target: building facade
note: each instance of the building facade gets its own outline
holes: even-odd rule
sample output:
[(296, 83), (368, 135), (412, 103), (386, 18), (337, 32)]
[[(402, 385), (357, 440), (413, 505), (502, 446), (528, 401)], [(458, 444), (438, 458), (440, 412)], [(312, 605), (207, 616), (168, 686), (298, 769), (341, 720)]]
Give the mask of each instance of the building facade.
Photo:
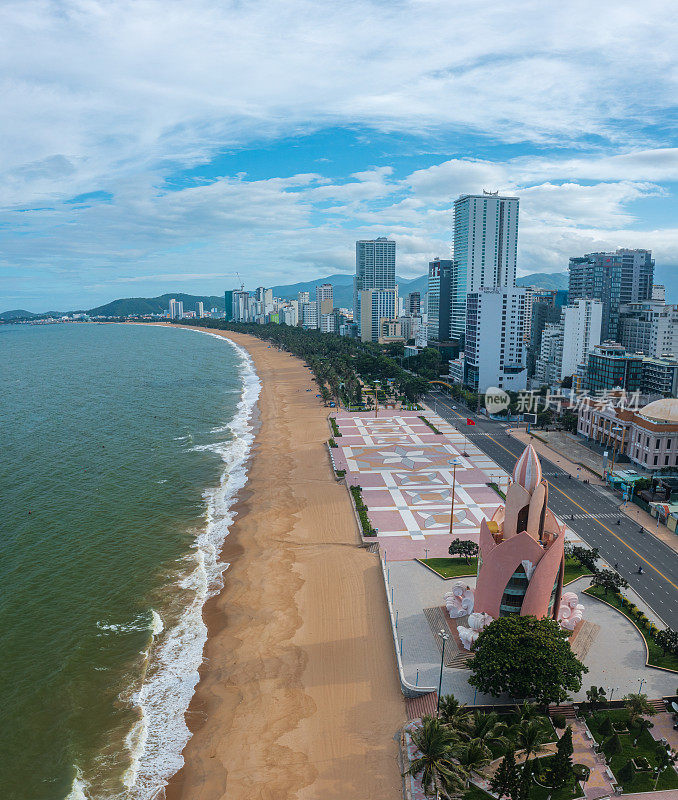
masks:
[(651, 300), (633, 303), (623, 304), (620, 307), (619, 341), (629, 351), (635, 353), (639, 352), (651, 357), (660, 358), (666, 355), (678, 356), (678, 306), (666, 305), (664, 301)]
[(429, 263), (428, 280), (428, 292), (427, 339), (434, 342), (449, 341), (451, 334), (451, 284), (453, 265), (452, 260), (442, 260), (437, 258)]
[(598, 299), (603, 303), (603, 315), (601, 333), (601, 341), (619, 341), (619, 324), (620, 304), (647, 300), (651, 298), (653, 285), (654, 263), (651, 257), (651, 251), (621, 249), (613, 253), (591, 253), (581, 257), (569, 259), (569, 303), (581, 298)]
[(410, 292), (405, 299), (404, 310), (406, 315), (414, 317), (419, 317), (422, 311), (421, 304), (421, 292)]
[(397, 288), (390, 289), (370, 289), (361, 291), (360, 306), (361, 310), (360, 323), (360, 337), (363, 342), (377, 342), (381, 334), (381, 321), (394, 319), (397, 317), (398, 299)]
[(501, 196), (497, 193), (484, 193), (480, 195), (462, 195), (454, 202), (453, 233), (453, 254), (454, 266), (451, 285), (451, 337), (462, 340), (466, 329), (466, 296), (484, 287), (514, 287), (516, 275), (519, 202), (517, 197)]
[(523, 332), (525, 297), (525, 290), (518, 287), (506, 288), (485, 288), (467, 295), (467, 315), (465, 349), (465, 383), (479, 392), (484, 392), (491, 386), (496, 386), (505, 390), (520, 391), (527, 388), (526, 350)]
[(586, 387), (591, 393), (608, 391), (616, 388), (620, 388), (630, 392), (642, 391), (643, 355), (629, 355), (623, 346), (613, 342), (604, 342), (597, 346), (589, 353), (586, 368)]
[(622, 400), (618, 405), (600, 403), (588, 398), (581, 406), (578, 415), (578, 434), (606, 447), (617, 455), (621, 453), (640, 468), (651, 472), (678, 467), (678, 399), (671, 398), (651, 402), (638, 411), (631, 410)]
[(356, 272), (354, 280), (354, 319), (358, 320), (361, 316), (361, 291), (372, 289), (394, 289), (396, 285), (395, 276), (396, 242), (385, 237), (380, 237), (373, 240), (360, 240), (356, 242)]

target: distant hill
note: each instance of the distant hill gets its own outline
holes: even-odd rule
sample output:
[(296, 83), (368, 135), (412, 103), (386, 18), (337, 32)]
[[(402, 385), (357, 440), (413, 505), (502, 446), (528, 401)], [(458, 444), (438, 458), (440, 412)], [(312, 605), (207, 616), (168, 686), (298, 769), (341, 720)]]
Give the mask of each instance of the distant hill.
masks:
[(168, 309), (170, 298), (183, 302), (185, 312), (195, 310), (197, 302), (203, 302), (205, 310), (216, 308), (223, 311), (224, 307), (224, 296), (197, 296), (181, 293), (169, 293), (153, 298), (127, 298), (115, 300), (104, 305), (90, 309), (86, 312), (91, 316), (120, 316), (154, 314), (158, 314)]
[[(286, 299), (296, 299), (299, 292), (309, 291), (312, 299), (316, 286), (326, 283), (333, 284), (333, 298), (335, 307), (342, 307), (351, 309), (353, 305), (353, 274), (341, 273), (311, 281), (302, 282), (294, 284), (277, 286), (272, 287), (274, 296)], [(423, 294), (427, 289), (427, 274), (417, 278), (411, 279), (400, 277), (395, 277), (400, 289), (400, 295), (404, 296), (413, 291), (419, 291)]]
[(0, 320), (29, 319), (39, 315), (37, 315), (31, 312), (24, 310), (11, 310), (4, 312), (0, 313)]
[(568, 289), (568, 272), (561, 272), (559, 273), (533, 273), (517, 278), (516, 283), (519, 286), (533, 286), (549, 290)]

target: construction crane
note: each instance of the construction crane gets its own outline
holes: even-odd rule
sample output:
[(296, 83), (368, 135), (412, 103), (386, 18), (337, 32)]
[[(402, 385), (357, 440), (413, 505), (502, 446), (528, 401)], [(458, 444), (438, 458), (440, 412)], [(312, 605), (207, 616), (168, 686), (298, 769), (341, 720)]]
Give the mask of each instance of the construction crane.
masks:
[(240, 290), (243, 291), (244, 291), (244, 284), (238, 272), (236, 272), (236, 276), (238, 280), (240, 283)]

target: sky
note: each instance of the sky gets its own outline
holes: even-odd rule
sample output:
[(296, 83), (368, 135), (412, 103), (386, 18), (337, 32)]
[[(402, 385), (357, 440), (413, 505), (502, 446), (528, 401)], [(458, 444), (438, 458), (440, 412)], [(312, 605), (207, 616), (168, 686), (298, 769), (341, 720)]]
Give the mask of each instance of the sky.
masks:
[(432, 257), (450, 257), (452, 204), (458, 194), (496, 190), (520, 196), (519, 273), (566, 271), (568, 257), (621, 247), (651, 248), (664, 280), (678, 271), (678, 142), (676, 138), (678, 83), (678, 20), (672, 1), (506, 0), (415, 0), (312, 2), (305, 0), (2, 0), (0, 14), (0, 309), (59, 310), (91, 307), (116, 298), (178, 292), (219, 295), (228, 287), (285, 284), (355, 270), (355, 239), (389, 235), (397, 241), (397, 273), (409, 278), (424, 274)]

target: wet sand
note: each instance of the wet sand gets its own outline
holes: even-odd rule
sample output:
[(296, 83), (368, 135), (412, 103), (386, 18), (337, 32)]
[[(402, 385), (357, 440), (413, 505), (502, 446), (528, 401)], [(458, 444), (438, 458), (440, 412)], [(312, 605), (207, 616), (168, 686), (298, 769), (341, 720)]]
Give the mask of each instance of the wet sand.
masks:
[(250, 352), (263, 385), (258, 408), (260, 421), (246, 491), (237, 506), (238, 516), (226, 540), (221, 559), (229, 563), (223, 592), (204, 607), (209, 632), (201, 678), (187, 718), (193, 735), (184, 752), (185, 765), (167, 788), (167, 800), (286, 800), (395, 799), (403, 796), (394, 735), (407, 718), (398, 680), (378, 557), (360, 548), (356, 525), (346, 488), (334, 480), (325, 443), (330, 436), (326, 410), (315, 397), (316, 387), (301, 361), (253, 337), (228, 332), (228, 336)]

